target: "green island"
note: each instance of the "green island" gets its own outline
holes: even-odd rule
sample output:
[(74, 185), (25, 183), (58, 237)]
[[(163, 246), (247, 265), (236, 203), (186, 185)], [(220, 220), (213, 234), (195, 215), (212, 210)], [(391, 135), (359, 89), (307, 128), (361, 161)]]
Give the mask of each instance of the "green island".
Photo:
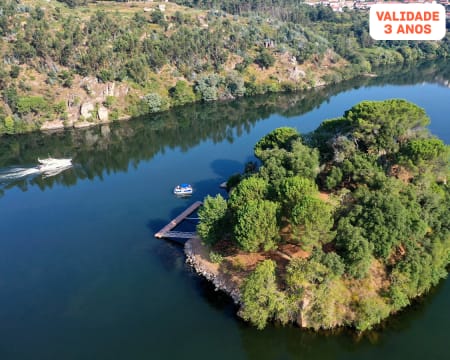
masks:
[(238, 315), (262, 330), (269, 322), (296, 323), (300, 326), (317, 330), (348, 326), (363, 332), (409, 305), (414, 298), (424, 295), (447, 274), (450, 261), (450, 189), (448, 185), (450, 148), (426, 129), (429, 119), (424, 110), (416, 105), (400, 98), (382, 101), (363, 101), (345, 112), (342, 117), (324, 121), (313, 133), (299, 134), (295, 128), (283, 127), (272, 131), (256, 143), (253, 151), (261, 164), (248, 163), (243, 174), (233, 175), (228, 181), (229, 197), (226, 201), (221, 195), (205, 197), (204, 206), (199, 211), (198, 237), (189, 241), (185, 248), (189, 263), (201, 274), (230, 295), (240, 306)]
[(363, 75), (373, 77), (393, 65), (414, 66), (419, 60), (447, 59), (450, 53), (449, 34), (442, 41), (375, 41), (369, 35), (368, 10), (347, 9), (339, 13), (324, 5), (311, 6), (296, 0), (224, 1), (198, 1), (186, 0), (166, 1), (20, 0), (3, 0), (0, 5), (0, 55), (4, 62), (0, 70), (0, 134), (15, 134), (40, 130), (79, 128), (162, 111), (189, 103), (232, 99), (266, 93), (290, 92), (332, 84)]

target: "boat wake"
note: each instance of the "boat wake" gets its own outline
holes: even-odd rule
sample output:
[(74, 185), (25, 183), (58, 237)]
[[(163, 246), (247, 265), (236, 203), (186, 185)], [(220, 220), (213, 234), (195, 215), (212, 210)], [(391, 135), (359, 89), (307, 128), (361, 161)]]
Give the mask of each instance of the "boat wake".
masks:
[(36, 167), (26, 168), (19, 167), (0, 170), (0, 182), (8, 182), (16, 180), (20, 180), (28, 177), (35, 176), (41, 174), (43, 178), (45, 178), (57, 175), (73, 166), (71, 160), (72, 159), (56, 159), (48, 158), (50, 159), (38, 160), (40, 164)]
[(33, 175), (40, 174), (40, 170), (36, 167), (32, 167), (34, 168), (14, 168), (2, 171), (0, 171), (0, 181), (5, 180), (16, 180), (24, 178)]

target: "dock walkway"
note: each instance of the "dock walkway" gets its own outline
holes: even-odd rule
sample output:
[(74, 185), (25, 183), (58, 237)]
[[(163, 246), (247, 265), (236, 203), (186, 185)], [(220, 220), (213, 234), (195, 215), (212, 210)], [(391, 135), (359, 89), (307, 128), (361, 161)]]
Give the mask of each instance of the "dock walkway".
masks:
[(154, 235), (157, 238), (171, 238), (175, 237), (182, 238), (192, 238), (196, 233), (183, 232), (171, 231), (191, 214), (195, 211), (202, 205), (202, 201), (198, 201), (190, 206), (164, 227)]

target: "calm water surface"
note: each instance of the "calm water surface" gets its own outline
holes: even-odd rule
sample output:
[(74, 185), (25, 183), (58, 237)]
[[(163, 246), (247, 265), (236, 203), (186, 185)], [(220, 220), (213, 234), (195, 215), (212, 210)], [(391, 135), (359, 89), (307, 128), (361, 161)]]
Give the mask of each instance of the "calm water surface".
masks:
[[(450, 88), (433, 83), (437, 75), (417, 76), (408, 82), (393, 78), (361, 81), (303, 94), (276, 95), (223, 104), (186, 107), (169, 113), (119, 124), (77, 132), (48, 135), (37, 134), (15, 138), (0, 138), (0, 167), (34, 166), (37, 156), (72, 156), (77, 167), (51, 178), (35, 177), (0, 185), (0, 359), (362, 359), (439, 359), (448, 356), (450, 313), (450, 281), (444, 281), (428, 296), (360, 340), (349, 330), (338, 334), (318, 334), (292, 327), (282, 328), (273, 325), (262, 331), (257, 331), (235, 317), (235, 308), (226, 296), (216, 292), (185, 265), (182, 249), (179, 245), (153, 238), (152, 234), (189, 203), (220, 191), (218, 185), (252, 158), (252, 145), (270, 130), (280, 126), (294, 126), (304, 133), (315, 129), (323, 119), (335, 117), (359, 101), (367, 99), (377, 100), (399, 97), (415, 102), (426, 109), (432, 120), (430, 129), (450, 144)], [(171, 196), (172, 187), (179, 182), (191, 182), (197, 191), (189, 202)]]

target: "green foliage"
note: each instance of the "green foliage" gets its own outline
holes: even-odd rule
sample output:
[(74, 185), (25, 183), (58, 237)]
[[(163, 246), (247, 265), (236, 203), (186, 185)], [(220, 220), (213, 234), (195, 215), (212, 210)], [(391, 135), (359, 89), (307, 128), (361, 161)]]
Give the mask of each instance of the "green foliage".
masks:
[[(336, 13), (323, 6), (312, 7), (292, 0), (284, 0), (278, 4), (267, 0), (244, 4), (234, 0), (225, 2), (180, 0), (176, 2), (190, 6), (224, 10), (218, 12), (213, 11), (208, 14), (208, 27), (201, 26), (191, 18), (190, 12), (178, 11), (168, 17), (158, 9), (149, 13), (142, 13), (142, 8), (134, 5), (130, 8), (117, 5), (117, 11), (111, 11), (106, 4), (95, 5), (93, 0), (60, 0), (75, 9), (69, 11), (53, 3), (40, 7), (41, 3), (21, 5), (15, 1), (3, 0), (0, 18), (0, 38), (9, 39), (3, 48), (3, 58), (14, 60), (39, 73), (54, 72), (48, 79), (48, 84), (72, 87), (75, 75), (96, 77), (100, 82), (129, 81), (149, 90), (148, 83), (167, 63), (173, 74), (164, 73), (161, 79), (169, 83), (183, 76), (185, 80), (195, 82), (195, 98), (188, 87), (177, 91), (170, 104), (179, 105), (197, 100), (210, 101), (277, 91), (291, 91), (306, 86), (313, 86), (320, 76), (311, 70), (303, 80), (283, 82), (277, 73), (267, 80), (267, 72), (260, 79), (250, 78), (245, 84), (246, 70), (253, 61), (264, 69), (273, 66), (277, 58), (286, 54), (293, 55), (298, 63), (308, 62), (307, 68), (320, 67), (325, 59), (339, 66), (330, 66), (323, 78), (330, 82), (336, 82), (368, 72), (375, 66), (415, 61), (422, 58), (448, 57), (450, 50), (448, 38), (440, 42), (405, 42), (400, 45), (396, 42), (375, 42), (370, 37), (365, 13), (356, 11)], [(372, 120), (365, 119), (357, 133), (362, 136), (361, 148), (369, 145), (368, 152), (382, 154), (386, 147), (397, 146), (396, 141), (386, 140), (394, 132), (392, 125), (379, 130)], [(0, 87), (10, 87), (10, 80), (20, 77), (18, 65), (12, 65), (10, 71), (0, 70), (7, 78), (0, 74)], [(127, 104), (135, 115), (146, 113), (145, 105)], [(244, 60), (231, 71), (224, 71), (225, 64), (234, 63), (238, 57)], [(267, 173), (272, 176), (283, 171), (269, 164)], [(381, 143), (371, 143), (371, 136), (381, 131)], [(337, 63), (342, 56), (349, 63), (345, 67)], [(243, 16), (225, 17), (223, 11)], [(263, 47), (266, 42), (270, 41), (270, 48)], [(400, 105), (396, 116), (402, 116)], [(24, 23), (23, 12), (29, 15)], [(264, 18), (270, 18), (270, 22), (260, 21)], [(342, 160), (345, 151), (339, 151)], [(330, 147), (322, 142), (321, 147)], [(27, 89), (25, 82), (21, 88)], [(398, 139), (399, 144), (406, 139)], [(163, 110), (169, 106), (167, 101)]]
[(25, 97), (19, 97), (17, 100), (17, 112), (22, 115), (32, 113), (36, 114), (44, 112), (49, 110), (49, 105), (47, 101), (43, 97), (37, 96), (27, 96)]
[(380, 321), (388, 316), (390, 311), (389, 307), (382, 298), (378, 297), (370, 297), (361, 299), (360, 300), (357, 307), (357, 318), (355, 324), (356, 329), (360, 331), (364, 331), (372, 328), (376, 324), (380, 323)]
[(249, 321), (259, 329), (263, 329), (269, 320), (273, 319), (278, 313), (282, 312), (284, 301), (283, 294), (277, 289), (275, 273), (275, 263), (271, 260), (265, 260), (257, 265), (253, 273), (251, 273), (244, 283), (241, 290), (241, 295), (242, 306), (240, 313), (243, 319)]
[(161, 111), (164, 109), (165, 105), (164, 99), (158, 94), (156, 93), (150, 93), (146, 95), (145, 95), (143, 99), (143, 101), (146, 105), (148, 108), (148, 112), (153, 113)]
[(170, 95), (172, 98), (173, 104), (176, 106), (182, 105), (196, 101), (195, 100), (195, 95), (191, 86), (188, 85), (187, 82), (183, 81), (177, 81), (176, 85), (170, 91)]
[(56, 114), (61, 115), (66, 111), (66, 105), (65, 101), (61, 100), (63, 101), (61, 101), (57, 103), (53, 106), (53, 109)]
[(213, 263), (220, 264), (223, 262), (224, 258), (222, 255), (216, 252), (212, 251), (210, 251), (209, 256), (210, 259)]
[(234, 238), (239, 247), (248, 252), (255, 252), (260, 250), (261, 248), (266, 251), (274, 249), (279, 238), (277, 222), (277, 204), (267, 200), (251, 200), (247, 202), (236, 211), (236, 222), (234, 226)]
[(360, 148), (371, 153), (376, 153), (385, 152), (390, 153), (398, 151), (400, 143), (404, 141), (409, 137), (408, 132), (414, 133), (414, 129), (425, 126), (429, 123), (429, 119), (424, 110), (416, 105), (404, 100), (396, 99), (381, 101), (364, 101), (356, 105), (344, 113), (344, 118), (348, 120), (353, 129), (352, 133)]
[(256, 58), (254, 62), (263, 68), (269, 68), (274, 65), (275, 61), (275, 57), (266, 49), (263, 49)]
[(115, 98), (117, 97), (111, 96), (107, 96), (103, 104), (105, 107), (110, 108), (114, 105), (117, 99)]
[(254, 148), (255, 155), (264, 163), (260, 170), (260, 175), (267, 180), (275, 184), (279, 183), (284, 178), (290, 176), (302, 176), (308, 178), (314, 179), (319, 171), (319, 154), (317, 150), (303, 144), (296, 129), (286, 127), (276, 129), (258, 141)]
[(278, 189), (277, 197), (283, 205), (283, 213), (286, 217), (289, 215), (294, 207), (307, 197), (310, 197), (318, 193), (318, 189), (316, 184), (312, 181), (310, 179), (298, 176), (290, 177), (283, 179)]
[(58, 1), (66, 3), (68, 6), (73, 7), (82, 5), (86, 5), (89, 1), (90, 0), (58, 0)]
[(301, 242), (303, 248), (307, 251), (320, 244), (328, 243), (333, 237), (331, 230), (334, 222), (332, 214), (332, 207), (328, 204), (314, 197), (306, 196), (296, 203), (292, 210), (290, 220), (293, 225), (293, 239)]
[(301, 140), (297, 139), (292, 142), (291, 154), (289, 157), (289, 167), (293, 174), (301, 176), (312, 179), (316, 177), (319, 172), (319, 153), (317, 149), (308, 146), (303, 144)]
[(392, 253), (395, 246), (416, 241), (424, 237), (426, 233), (426, 225), (422, 220), (420, 205), (416, 202), (396, 194), (395, 191), (385, 187), (384, 189), (368, 193), (362, 192), (359, 196), (360, 205), (353, 210), (348, 217), (355, 219), (354, 223), (362, 229), (365, 238), (374, 245), (374, 256), (387, 260)]
[[(447, 274), (447, 267), (450, 262), (450, 191), (445, 182), (448, 171), (448, 148), (418, 128), (425, 124), (427, 118), (420, 108), (400, 100), (393, 100), (380, 103), (365, 102), (347, 112), (344, 118), (327, 121), (312, 134), (301, 137), (295, 129), (289, 128), (276, 129), (261, 139), (255, 146), (255, 153), (262, 163), (258, 171), (255, 166), (250, 173), (235, 179), (239, 182), (230, 194), (229, 208), (233, 239), (242, 250), (251, 252), (274, 249), (280, 239), (291, 242), (296, 241), (311, 254), (308, 258), (293, 258), (286, 269), (286, 288), (277, 309), (258, 314), (259, 307), (247, 307), (245, 318), (262, 327), (271, 318), (290, 320), (301, 318), (302, 322), (315, 329), (347, 324), (363, 331), (378, 323), (392, 312), (408, 305), (411, 299), (427, 291)], [(409, 164), (420, 163), (421, 171), (412, 173), (413, 181), (405, 182), (390, 175), (396, 160)], [(329, 190), (340, 188), (341, 197), (331, 197), (325, 202), (319, 199), (316, 177)], [(393, 126), (398, 113), (401, 132)], [(381, 134), (382, 139), (376, 139), (375, 133)], [(388, 280), (380, 282), (380, 277)]]
[(3, 123), (4, 128), (4, 132), (8, 134), (14, 134), (15, 132), (15, 128), (14, 119), (10, 116), (8, 116), (4, 118)]
[(244, 96), (246, 91), (244, 84), (244, 80), (238, 73), (234, 72), (229, 72), (231, 73), (228, 73), (225, 80), (226, 86), (229, 92), (232, 96), (239, 97)]
[(387, 178), (382, 168), (378, 164), (376, 155), (356, 153), (353, 157), (344, 160), (340, 167), (342, 174), (342, 180), (348, 183), (360, 184), (366, 184), (372, 188), (380, 188)]
[(410, 171), (424, 175), (428, 173), (434, 173), (441, 179), (446, 179), (449, 175), (448, 159), (450, 158), (450, 147), (445, 145), (441, 140), (434, 138), (426, 138), (422, 139), (413, 139), (404, 144), (400, 150), (398, 157), (398, 162), (407, 167)]
[(229, 177), (226, 183), (226, 188), (228, 192), (229, 192), (239, 184), (242, 178), (242, 175), (238, 173), (236, 174), (234, 174)]
[(338, 167), (334, 166), (331, 170), (327, 177), (326, 176), (325, 185), (326, 189), (331, 190), (335, 188), (341, 184), (343, 177), (343, 173), (340, 167)]
[(351, 277), (358, 278), (363, 278), (367, 276), (373, 258), (372, 256), (373, 246), (363, 235), (363, 230), (358, 227), (352, 226), (346, 217), (339, 221), (336, 237), (336, 245), (346, 264), (346, 271)]
[(11, 67), (10, 74), (11, 78), (15, 79), (19, 77), (20, 71), (20, 67), (16, 65), (14, 65)]
[(262, 152), (265, 150), (280, 149), (290, 150), (291, 144), (294, 140), (298, 139), (300, 136), (297, 130), (293, 128), (286, 127), (282, 127), (274, 130), (268, 134), (258, 141), (254, 147), (255, 156), (260, 157)]
[(219, 193), (215, 198), (207, 196), (204, 201), (203, 206), (199, 209), (198, 213), (200, 220), (199, 224), (197, 226), (197, 232), (203, 242), (210, 246), (214, 245), (217, 241), (221, 239), (225, 231), (224, 225), (225, 227), (227, 220), (227, 203)]
[(330, 273), (330, 271), (327, 266), (321, 263), (318, 259), (313, 258), (311, 259), (298, 258), (291, 260), (286, 270), (287, 274), (286, 281), (290, 289), (296, 292), (298, 292), (307, 288), (311, 285), (315, 285), (323, 283), (328, 277)]
[(218, 99), (218, 87), (222, 84), (223, 78), (216, 74), (207, 75), (202, 77), (197, 81), (195, 86), (195, 90), (200, 96), (202, 100), (206, 102), (213, 101)]
[(239, 209), (249, 202), (253, 200), (263, 200), (267, 197), (269, 188), (268, 184), (263, 178), (253, 177), (246, 178), (239, 182), (235, 188), (231, 191), (229, 201), (229, 207), (235, 211)]
[(306, 318), (309, 326), (316, 329), (323, 328), (333, 328), (338, 322), (342, 320), (345, 314), (341, 314), (345, 299), (342, 293), (345, 289), (339, 279), (342, 275), (344, 271), (344, 264), (341, 258), (335, 253), (324, 253), (321, 249), (315, 248), (309, 259), (298, 258), (291, 260), (286, 270), (287, 274), (286, 279), (288, 293), (295, 303), (300, 304), (307, 298), (308, 307), (302, 312), (302, 317)]

